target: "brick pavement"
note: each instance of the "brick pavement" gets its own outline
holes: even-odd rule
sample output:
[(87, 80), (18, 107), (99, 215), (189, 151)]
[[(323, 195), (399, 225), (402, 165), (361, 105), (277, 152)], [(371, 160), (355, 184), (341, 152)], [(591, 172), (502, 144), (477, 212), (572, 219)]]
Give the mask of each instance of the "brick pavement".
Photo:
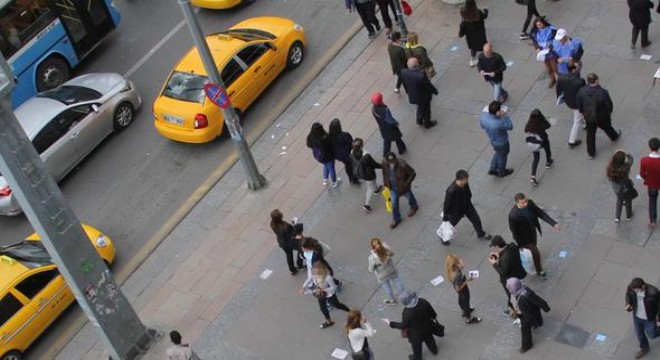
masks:
[[(333, 311), (337, 326), (321, 331), (317, 325), (323, 320), (314, 299), (295, 294), (305, 275), (290, 276), (268, 225), (270, 210), (278, 206), (288, 216), (302, 216), (308, 233), (332, 245), (329, 260), (346, 285), (339, 298), (350, 307), (361, 308), (379, 331), (371, 343), (378, 359), (404, 359), (410, 350), (407, 343), (377, 319), (400, 317), (401, 307), (382, 307), (382, 296), (372, 275), (365, 270), (369, 238), (379, 236), (393, 247), (405, 286), (431, 301), (447, 329), (447, 336), (439, 341), (441, 359), (629, 359), (636, 348), (629, 315), (623, 311), (623, 291), (631, 278), (638, 275), (657, 285), (660, 271), (660, 235), (646, 230), (646, 193), (634, 202), (635, 221), (616, 225), (612, 222), (614, 199), (603, 172), (609, 154), (617, 147), (627, 148), (637, 159), (646, 153), (646, 138), (659, 132), (657, 90), (650, 85), (660, 52), (651, 47), (652, 62), (639, 61), (640, 50), (628, 50), (629, 25), (625, 3), (608, 0), (537, 2), (541, 12), (585, 41), (585, 71), (596, 71), (615, 101), (614, 125), (625, 130), (621, 143), (611, 144), (599, 133), (597, 160), (587, 161), (584, 146), (570, 151), (565, 145), (572, 115), (565, 107), (557, 108), (530, 46), (516, 39), (526, 10), (512, 1), (487, 1), (479, 3), (492, 11), (486, 24), (489, 39), (512, 65), (505, 73), (505, 86), (510, 92), (514, 127), (509, 163), (517, 172), (506, 180), (485, 176), (492, 152), (476, 118), (482, 107), (490, 101), (491, 90), (467, 64), (468, 56), (463, 39), (457, 39), (458, 8), (435, 0), (411, 1), (416, 11), (408, 20), (409, 29), (418, 31), (439, 71), (434, 81), (441, 93), (433, 102), (433, 113), (440, 125), (427, 132), (414, 125), (414, 110), (403, 95), (394, 95), (384, 35), (369, 43), (362, 30), (252, 147), (259, 167), (271, 184), (255, 194), (245, 188), (241, 165), (234, 166), (199, 203), (122, 287), (145, 323), (162, 331), (178, 328), (204, 359), (326, 359), (335, 347), (347, 349), (347, 340), (340, 330), (346, 315)], [(510, 237), (505, 216), (517, 191), (528, 193), (564, 226), (559, 234), (546, 227), (540, 245), (549, 279), (543, 282), (533, 277), (527, 283), (548, 300), (552, 310), (546, 317), (546, 325), (535, 332), (535, 347), (524, 356), (518, 355), (519, 329), (500, 313), (505, 298), (495, 274), (485, 259), (489, 249), (478, 241), (467, 220), (458, 225), (459, 236), (449, 248), (440, 245), (434, 232), (439, 224), (444, 191), (458, 168), (469, 169), (475, 204), (487, 231)], [(370, 113), (369, 94), (379, 89), (401, 125), (410, 152), (403, 157), (418, 170), (414, 190), (422, 208), (415, 218), (405, 220), (395, 231), (388, 230), (389, 218), (378, 201), (372, 214), (361, 213), (362, 189), (343, 183), (336, 190), (322, 187), (319, 166), (303, 143), (311, 123), (318, 120), (327, 125), (333, 117), (341, 118), (344, 129), (366, 140), (366, 148), (380, 155), (380, 140)], [(480, 269), (483, 277), (471, 284), (472, 302), (485, 321), (476, 326), (463, 325), (454, 292), (446, 283), (434, 288), (428, 281), (441, 273), (445, 255), (450, 251), (460, 254), (470, 269)], [(556, 161), (554, 169), (540, 169), (541, 187), (531, 188), (528, 181), (530, 158), (521, 129), (530, 109), (537, 107), (559, 121), (549, 132)], [(105, 351), (88, 324), (59, 355), (58, 359), (100, 359)], [(149, 359), (162, 359), (166, 342), (161, 342), (145, 356)], [(648, 358), (660, 359), (660, 348), (656, 341)], [(257, 276), (267, 267), (275, 272), (265, 281)], [(650, 34), (652, 41), (660, 32), (652, 23)], [(567, 251), (568, 257), (558, 257), (559, 251)]]

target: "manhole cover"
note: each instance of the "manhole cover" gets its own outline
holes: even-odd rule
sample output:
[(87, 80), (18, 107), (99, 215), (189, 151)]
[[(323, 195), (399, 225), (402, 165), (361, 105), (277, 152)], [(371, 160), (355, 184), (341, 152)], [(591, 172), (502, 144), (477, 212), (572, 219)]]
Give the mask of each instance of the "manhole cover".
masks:
[(583, 348), (588, 340), (590, 336), (589, 332), (577, 327), (571, 325), (565, 324), (561, 329), (555, 338), (556, 341), (565, 344), (578, 348)]

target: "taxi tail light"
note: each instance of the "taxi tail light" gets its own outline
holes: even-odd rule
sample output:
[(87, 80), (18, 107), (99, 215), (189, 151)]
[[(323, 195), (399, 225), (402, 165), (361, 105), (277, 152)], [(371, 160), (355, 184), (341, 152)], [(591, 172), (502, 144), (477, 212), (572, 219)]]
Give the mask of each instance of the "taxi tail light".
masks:
[(4, 187), (0, 188), (0, 196), (5, 196), (5, 197), (10, 195), (12, 191), (11, 190), (8, 185)]
[(206, 115), (202, 114), (196, 114), (194, 120), (194, 127), (195, 129), (199, 129), (208, 127), (208, 120)]

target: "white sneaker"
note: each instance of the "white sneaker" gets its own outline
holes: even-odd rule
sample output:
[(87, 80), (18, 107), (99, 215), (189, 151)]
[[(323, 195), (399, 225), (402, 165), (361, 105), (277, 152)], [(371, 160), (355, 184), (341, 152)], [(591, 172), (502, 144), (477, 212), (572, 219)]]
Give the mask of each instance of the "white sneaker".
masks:
[(329, 182), (327, 181), (329, 180), (325, 179), (323, 181), (323, 186), (327, 186)]
[(341, 180), (340, 178), (336, 178), (336, 181), (331, 183), (331, 186), (334, 188), (336, 188), (339, 184)]
[(478, 60), (474, 59), (470, 59), (469, 64), (470, 67), (473, 67), (477, 65), (478, 64)]

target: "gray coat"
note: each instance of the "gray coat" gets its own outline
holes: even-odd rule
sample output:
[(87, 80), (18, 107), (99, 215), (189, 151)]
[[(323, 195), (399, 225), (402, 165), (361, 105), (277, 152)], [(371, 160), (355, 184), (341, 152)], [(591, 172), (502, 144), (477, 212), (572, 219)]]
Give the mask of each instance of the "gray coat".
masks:
[(380, 283), (384, 281), (390, 280), (398, 276), (398, 272), (395, 266), (392, 258), (393, 254), (386, 245), (384, 245), (388, 250), (389, 256), (385, 262), (381, 262), (377, 255), (372, 251), (368, 259), (369, 264), (368, 266), (368, 270), (376, 275), (377, 279)]

